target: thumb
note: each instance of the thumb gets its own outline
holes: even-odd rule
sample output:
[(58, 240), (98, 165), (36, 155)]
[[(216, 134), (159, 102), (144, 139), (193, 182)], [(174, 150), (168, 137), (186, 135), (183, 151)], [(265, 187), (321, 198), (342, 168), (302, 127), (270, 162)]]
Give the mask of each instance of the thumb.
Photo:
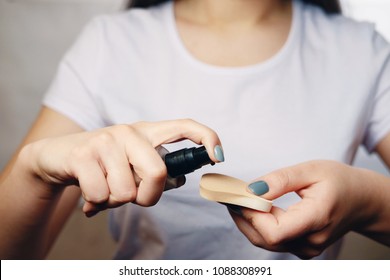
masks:
[(319, 173), (314, 162), (306, 162), (274, 171), (256, 179), (254, 182), (248, 185), (248, 191), (256, 195), (262, 195), (262, 198), (272, 200), (277, 198), (287, 193), (297, 191), (301, 189), (311, 185), (319, 181)]

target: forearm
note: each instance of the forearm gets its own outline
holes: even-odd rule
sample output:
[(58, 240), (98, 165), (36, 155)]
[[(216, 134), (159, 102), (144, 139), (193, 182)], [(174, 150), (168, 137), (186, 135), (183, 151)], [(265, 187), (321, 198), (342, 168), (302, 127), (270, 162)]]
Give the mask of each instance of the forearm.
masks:
[(51, 215), (61, 195), (63, 188), (54, 188), (48, 185), (34, 174), (27, 162), (28, 155), (22, 152), (17, 158), (11, 168), (2, 177), (0, 188), (0, 215), (1, 219), (0, 242), (0, 255), (1, 259), (20, 259), (43, 258), (47, 250), (48, 230), (48, 226)]
[(359, 182), (361, 196), (361, 200), (364, 202), (363, 208), (359, 210), (361, 213), (365, 213), (360, 221), (356, 224), (355, 231), (386, 245), (390, 246), (390, 177), (369, 170), (361, 169), (356, 169), (359, 174), (356, 178)]

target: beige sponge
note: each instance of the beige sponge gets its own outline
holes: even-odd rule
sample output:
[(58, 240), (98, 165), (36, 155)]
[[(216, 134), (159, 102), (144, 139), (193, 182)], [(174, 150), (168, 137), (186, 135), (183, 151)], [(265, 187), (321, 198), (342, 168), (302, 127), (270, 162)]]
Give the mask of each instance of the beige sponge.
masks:
[(248, 184), (245, 182), (236, 178), (220, 174), (211, 173), (202, 175), (200, 183), (200, 194), (203, 198), (214, 201), (219, 202), (232, 204), (242, 206), (253, 209), (265, 212), (270, 212), (272, 205), (272, 201), (264, 199), (249, 192), (247, 189)]

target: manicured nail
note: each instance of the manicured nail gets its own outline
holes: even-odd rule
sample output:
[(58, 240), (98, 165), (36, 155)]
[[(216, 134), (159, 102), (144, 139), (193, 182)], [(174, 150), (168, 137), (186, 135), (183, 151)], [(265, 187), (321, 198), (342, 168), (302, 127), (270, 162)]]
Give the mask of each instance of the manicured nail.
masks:
[(224, 154), (221, 146), (217, 145), (216, 147), (215, 145), (214, 151), (214, 155), (216, 159), (220, 162), (224, 162), (225, 158), (224, 159)]
[(262, 195), (268, 192), (269, 191), (269, 187), (267, 183), (263, 181), (256, 181), (258, 182), (251, 183), (248, 187), (251, 192), (256, 195)]
[(85, 216), (89, 218), (90, 218), (96, 215), (96, 213), (97, 215), (99, 211), (89, 211), (85, 213)]

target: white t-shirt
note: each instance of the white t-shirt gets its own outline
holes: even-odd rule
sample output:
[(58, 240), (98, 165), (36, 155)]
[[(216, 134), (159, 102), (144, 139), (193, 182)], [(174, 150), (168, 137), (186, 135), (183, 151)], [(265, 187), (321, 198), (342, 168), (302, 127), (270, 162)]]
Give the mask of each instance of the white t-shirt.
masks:
[[(249, 181), (275, 169), (314, 159), (327, 159), (351, 163), (358, 147), (362, 143), (371, 151), (390, 130), (390, 48), (387, 42), (376, 33), (372, 24), (358, 23), (340, 16), (325, 15), (320, 9), (295, 1), (294, 5), (293, 22), (287, 42), (279, 52), (265, 62), (245, 67), (217, 67), (199, 61), (186, 50), (177, 32), (171, 2), (148, 9), (135, 9), (117, 14), (98, 17), (86, 27), (79, 39), (63, 59), (58, 74), (44, 100), (45, 105), (62, 113), (88, 130), (115, 124), (132, 123), (140, 120), (153, 121), (183, 118), (192, 118), (216, 130), (222, 140), (226, 162), (212, 166), (208, 166), (188, 175), (186, 186), (166, 192), (156, 206), (145, 208), (130, 204), (112, 211), (110, 226), (114, 236), (120, 243), (116, 258), (187, 259), (260, 259), (293, 258), (290, 254), (270, 252), (253, 246), (236, 227), (224, 206), (202, 199), (199, 195), (199, 181), (202, 174), (208, 172), (218, 172)], [(286, 208), (298, 198), (291, 194), (276, 200), (276, 204)], [(330, 248), (320, 258), (335, 258), (337, 249)], [(185, 141), (167, 147), (171, 150), (192, 145)]]

